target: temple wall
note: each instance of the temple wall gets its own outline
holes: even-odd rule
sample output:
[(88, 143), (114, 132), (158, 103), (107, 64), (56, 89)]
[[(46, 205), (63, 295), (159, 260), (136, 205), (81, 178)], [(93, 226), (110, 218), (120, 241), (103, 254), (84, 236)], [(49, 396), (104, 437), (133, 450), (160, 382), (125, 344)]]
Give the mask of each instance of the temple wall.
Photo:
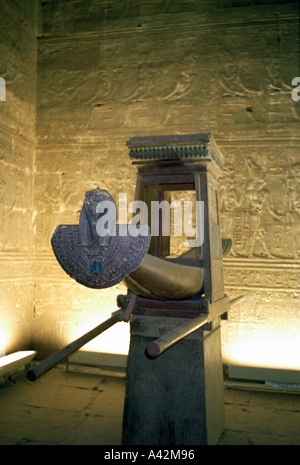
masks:
[(28, 348), (30, 341), (30, 325), (33, 309), (33, 291), (32, 268), (34, 248), (34, 230), (33, 226), (34, 208), (33, 204), (36, 107), (37, 65), (37, 2), (32, 0), (26, 2), (7, 0), (2, 0), (0, 7), (0, 74), (5, 92), (1, 94), (0, 111), (0, 211), (1, 218), (0, 241), (0, 355), (24, 348)]
[[(85, 191), (98, 187), (106, 189), (117, 198), (118, 193), (127, 192), (132, 197), (135, 184), (135, 170), (130, 166), (126, 142), (130, 137), (207, 132), (212, 133), (225, 158), (224, 176), (220, 182), (220, 205), (223, 236), (233, 238), (231, 254), (224, 261), (226, 291), (230, 297), (245, 296), (244, 302), (230, 311), (228, 321), (222, 321), (223, 363), (296, 367), (299, 350), (300, 311), (299, 300), (299, 189), (300, 103), (291, 99), (291, 80), (299, 74), (299, 19), (297, 2), (215, 0), (211, 2), (158, 0), (149, 2), (135, 0), (106, 2), (93, 0), (87, 2), (46, 0), (42, 4), (42, 32), (39, 42), (37, 142), (34, 191), (36, 247), (35, 271), (37, 288), (32, 337), (41, 353), (68, 342), (108, 317), (116, 307), (114, 298), (125, 290), (122, 285), (103, 291), (90, 291), (75, 283), (63, 273), (53, 256), (50, 245), (51, 235), (57, 224), (77, 224)], [(120, 348), (114, 345), (127, 330), (122, 323), (93, 342), (93, 350), (126, 353), (128, 337)]]

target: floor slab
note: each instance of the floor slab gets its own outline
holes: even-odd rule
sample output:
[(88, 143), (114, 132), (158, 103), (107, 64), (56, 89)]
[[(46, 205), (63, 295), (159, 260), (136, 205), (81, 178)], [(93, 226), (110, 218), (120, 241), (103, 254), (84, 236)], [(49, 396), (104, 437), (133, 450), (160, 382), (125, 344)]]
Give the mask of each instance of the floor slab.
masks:
[[(94, 374), (78, 373), (55, 368), (33, 384), (22, 377), (16, 378), (16, 383), (10, 385), (4, 384), (0, 385), (0, 445), (121, 445), (122, 420), (126, 378)], [(218, 444), (222, 445), (300, 445), (300, 395), (225, 388), (225, 430)]]

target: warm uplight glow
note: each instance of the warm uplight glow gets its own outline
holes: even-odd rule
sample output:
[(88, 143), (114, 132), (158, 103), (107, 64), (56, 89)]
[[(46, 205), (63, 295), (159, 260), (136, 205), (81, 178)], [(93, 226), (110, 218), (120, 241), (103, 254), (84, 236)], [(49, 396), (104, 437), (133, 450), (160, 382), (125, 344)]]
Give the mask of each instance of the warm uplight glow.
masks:
[[(127, 355), (129, 349), (130, 331), (130, 327), (128, 323), (119, 322), (114, 325), (93, 339), (82, 347), (83, 351), (94, 352)], [(69, 332), (69, 336), (65, 343), (66, 345), (72, 342), (100, 324), (111, 316), (109, 312), (104, 319), (99, 320), (94, 317), (87, 321), (81, 322), (80, 326), (70, 328)]]
[[(117, 295), (126, 295), (127, 289), (124, 284), (120, 284), (111, 288), (103, 289), (97, 292), (92, 289), (88, 289), (81, 286), (76, 286), (76, 292), (73, 293), (72, 297), (71, 318), (68, 324), (62, 324), (63, 336), (60, 344), (64, 346), (76, 340), (111, 317), (114, 312), (118, 310), (117, 299)], [(127, 355), (129, 346), (129, 335), (130, 327), (128, 323), (118, 322), (82, 347), (82, 351)]]
[(121, 322), (116, 324), (100, 335), (88, 343), (84, 346), (84, 350), (87, 351), (116, 354), (127, 355), (129, 348), (129, 341), (130, 337), (129, 330), (130, 329), (129, 324)]
[(6, 336), (0, 327), (0, 356), (5, 355), (6, 341)]
[(5, 356), (9, 350), (10, 347), (16, 347), (22, 343), (20, 339), (20, 333), (15, 330), (13, 323), (13, 312), (11, 313), (5, 314), (5, 310), (3, 306), (0, 309), (0, 313), (1, 317), (0, 322), (0, 357)]
[(7, 374), (19, 369), (19, 368), (24, 367), (31, 362), (34, 357), (37, 353), (36, 351), (20, 351), (1, 357), (0, 358), (0, 376), (4, 376)]
[(271, 333), (251, 334), (243, 335), (243, 337), (230, 340), (222, 346), (223, 358), (226, 363), (232, 365), (259, 367), (278, 369), (300, 370), (300, 338), (295, 334), (290, 336), (282, 331), (277, 331), (273, 329)]

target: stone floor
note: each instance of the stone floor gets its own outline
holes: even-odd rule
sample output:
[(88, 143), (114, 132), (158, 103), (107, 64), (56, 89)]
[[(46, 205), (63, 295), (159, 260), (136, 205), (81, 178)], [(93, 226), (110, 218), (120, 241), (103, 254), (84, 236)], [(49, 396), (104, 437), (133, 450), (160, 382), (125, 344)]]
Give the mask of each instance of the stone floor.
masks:
[[(121, 440), (122, 414), (125, 390), (125, 379), (120, 377), (71, 372), (56, 368), (33, 384), (22, 377), (18, 377), (15, 384), (10, 385), (4, 384), (0, 385), (0, 445), (119, 445)], [(225, 388), (225, 431), (220, 441), (220, 445), (300, 445), (300, 395)]]

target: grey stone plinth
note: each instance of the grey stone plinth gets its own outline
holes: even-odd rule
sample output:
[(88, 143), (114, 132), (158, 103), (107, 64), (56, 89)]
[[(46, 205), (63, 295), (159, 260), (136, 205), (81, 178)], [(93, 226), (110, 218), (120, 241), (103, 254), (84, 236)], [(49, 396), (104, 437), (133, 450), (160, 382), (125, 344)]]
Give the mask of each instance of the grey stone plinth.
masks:
[(201, 445), (217, 443), (224, 427), (223, 377), (221, 355), (220, 330), (219, 321), (215, 324), (216, 328), (209, 332), (199, 329), (186, 338), (175, 345), (156, 359), (151, 360), (145, 357), (145, 349), (150, 342), (186, 321), (180, 318), (170, 318), (134, 316), (131, 325), (131, 340), (127, 371), (127, 384), (124, 411), (122, 444), (156, 445)]

